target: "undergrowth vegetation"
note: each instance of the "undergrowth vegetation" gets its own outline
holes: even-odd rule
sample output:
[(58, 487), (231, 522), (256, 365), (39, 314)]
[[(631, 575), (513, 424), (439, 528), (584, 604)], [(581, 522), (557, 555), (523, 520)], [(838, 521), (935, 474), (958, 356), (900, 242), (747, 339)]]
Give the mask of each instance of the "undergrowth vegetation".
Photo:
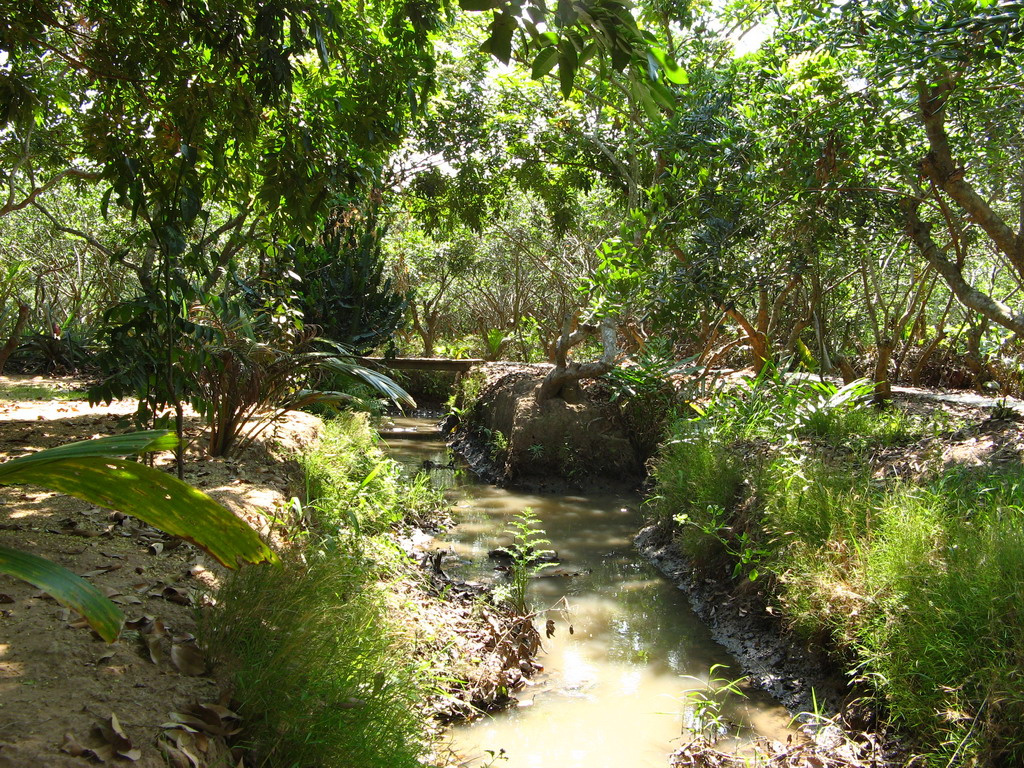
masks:
[(0, 399), (6, 399), (18, 401), (25, 400), (41, 400), (45, 401), (58, 400), (87, 400), (87, 395), (83, 392), (63, 390), (47, 384), (28, 382), (24, 383), (0, 383)]
[(425, 522), (435, 517), (441, 502), (427, 475), (421, 473), (408, 480), (402, 479), (399, 465), (380, 451), (369, 428), (366, 413), (343, 413), (325, 422), (319, 444), (301, 458), (306, 484), (304, 513), (316, 529), (329, 536), (362, 537), (378, 535), (403, 521)]
[(412, 515), (423, 514), (439, 505), (439, 499), (424, 485), (402, 486), (395, 464), (377, 449), (364, 415), (350, 413), (326, 423), (319, 445), (303, 458), (308, 484), (306, 503), (293, 502), (289, 518), (281, 521), (290, 539), (280, 568), (248, 568), (228, 578), (217, 594), (217, 606), (202, 620), (204, 638), (233, 672), (236, 697), (242, 704), (248, 746), (261, 767), (392, 768), (417, 765), (428, 741), (429, 717), (424, 714), (425, 698), (438, 687), (425, 662), (418, 661), (407, 634), (387, 607), (394, 604), (394, 582), (408, 576), (409, 562), (384, 533)]
[(694, 419), (678, 420), (656, 466), (657, 493), (649, 506), (656, 518), (676, 526), (678, 546), (698, 569), (731, 568), (734, 579), (766, 579), (774, 600), (790, 623), (812, 640), (831, 642), (858, 678), (876, 692), (893, 721), (909, 727), (927, 764), (937, 766), (970, 764), (1017, 765), (1024, 763), (1024, 486), (1024, 470), (1019, 461), (967, 468), (932, 465), (914, 479), (880, 479), (870, 463), (871, 451), (921, 439), (948, 426), (892, 409), (880, 411), (866, 405), (863, 392), (845, 398), (818, 386), (789, 385), (768, 379), (715, 399)]

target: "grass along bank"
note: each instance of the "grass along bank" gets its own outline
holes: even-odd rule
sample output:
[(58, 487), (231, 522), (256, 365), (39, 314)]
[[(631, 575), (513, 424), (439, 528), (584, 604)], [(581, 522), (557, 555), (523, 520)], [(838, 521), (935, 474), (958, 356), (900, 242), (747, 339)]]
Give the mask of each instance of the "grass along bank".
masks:
[[(948, 419), (919, 417), (897, 409), (878, 411), (864, 406), (856, 386), (838, 391), (817, 385), (789, 385), (765, 379), (738, 392), (720, 395), (696, 418), (677, 419), (654, 469), (657, 490), (648, 508), (659, 521), (674, 528), (677, 545), (696, 569), (711, 573), (725, 566), (737, 587), (760, 580), (783, 618), (807, 638), (824, 644), (876, 698), (893, 723), (904, 727), (925, 764), (943, 767), (968, 764), (1019, 765), (1024, 761), (1024, 467), (1012, 445), (994, 452), (995, 459), (970, 451), (984, 430), (997, 434), (994, 445), (1018, 429), (1001, 431), (998, 424), (952, 431)], [(968, 466), (949, 461), (955, 454), (966, 458)]]
[(423, 483), (403, 484), (396, 463), (382, 455), (364, 416), (347, 414), (326, 422), (320, 443), (302, 459), (306, 481), (306, 503), (293, 502), (276, 521), (287, 541), (281, 568), (247, 568), (229, 577), (217, 594), (217, 605), (204, 619), (204, 641), (232, 671), (234, 695), (248, 724), (244, 736), (257, 766), (396, 768), (423, 765), (419, 758), (430, 752), (435, 726), (430, 716), (431, 702), (443, 688), (441, 677), (451, 673), (449, 628), (442, 626), (445, 616), (425, 608), (424, 576), (394, 541), (396, 527), (433, 518), (442, 505), (439, 496)]

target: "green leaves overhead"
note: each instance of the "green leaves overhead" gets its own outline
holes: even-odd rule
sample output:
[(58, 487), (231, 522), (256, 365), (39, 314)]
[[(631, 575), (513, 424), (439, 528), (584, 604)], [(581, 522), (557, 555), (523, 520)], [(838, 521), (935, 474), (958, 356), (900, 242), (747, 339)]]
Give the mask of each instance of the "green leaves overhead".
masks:
[(592, 56), (610, 64), (611, 71), (623, 72), (631, 66), (638, 71), (647, 67), (648, 54), (672, 84), (686, 84), (686, 75), (662, 49), (652, 49), (648, 34), (641, 32), (629, 0), (557, 0), (553, 14), (544, 0), (459, 0), (462, 10), (481, 12), (491, 10), (494, 15), (481, 49), (507, 64), (513, 56), (513, 42), (516, 31), (521, 29), (520, 58), (532, 61), (532, 75), (536, 80), (549, 74), (557, 63), (561, 92), (566, 99), (571, 95), (579, 67)]
[(84, 616), (95, 631), (107, 642), (113, 642), (119, 634), (124, 621), (123, 613), (93, 585), (66, 569), (44, 558), (0, 545), (0, 572), (28, 582), (41, 589), (65, 606)]

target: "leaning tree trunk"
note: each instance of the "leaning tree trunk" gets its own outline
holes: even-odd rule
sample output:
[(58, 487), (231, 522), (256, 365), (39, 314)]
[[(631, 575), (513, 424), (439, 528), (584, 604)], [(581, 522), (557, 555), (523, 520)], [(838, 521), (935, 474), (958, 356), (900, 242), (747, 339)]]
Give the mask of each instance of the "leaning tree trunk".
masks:
[[(590, 325), (581, 325), (575, 331), (571, 331), (571, 320), (566, 320), (562, 334), (555, 347), (555, 366), (548, 374), (542, 383), (537, 394), (537, 402), (558, 398), (573, 402), (579, 398), (579, 380), (587, 378), (597, 378), (607, 373), (613, 368), (616, 355), (616, 328), (613, 319), (605, 317), (601, 321), (600, 326)], [(567, 357), (570, 349), (596, 333), (600, 333), (603, 346), (603, 354), (600, 360), (586, 363), (574, 362)]]
[(22, 303), (19, 305), (18, 316), (9, 338), (0, 351), (0, 374), (2, 374), (8, 359), (17, 347), (22, 333), (28, 320), (29, 312), (29, 305)]

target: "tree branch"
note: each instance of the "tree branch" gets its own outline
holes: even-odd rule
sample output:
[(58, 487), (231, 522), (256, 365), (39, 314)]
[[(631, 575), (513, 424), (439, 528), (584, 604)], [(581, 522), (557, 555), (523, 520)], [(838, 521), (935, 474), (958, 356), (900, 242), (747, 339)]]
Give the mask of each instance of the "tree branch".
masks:
[(989, 236), (996, 246), (1011, 262), (1020, 275), (1024, 276), (1024, 250), (1020, 241), (1012, 229), (975, 190), (973, 186), (964, 179), (964, 169), (957, 166), (953, 159), (945, 124), (945, 108), (954, 86), (951, 76), (947, 75), (937, 85), (929, 86), (923, 80), (918, 83), (920, 113), (931, 151), (920, 161), (920, 169), (923, 175), (952, 198)]
[(80, 238), (108, 258), (115, 258), (115, 253), (101, 243), (92, 236), (85, 232), (74, 228), (65, 226), (50, 212), (40, 203), (34, 201), (30, 204), (42, 213), (53, 225), (59, 231)]
[(14, 203), (15, 192), (14, 183), (12, 179), (8, 201), (0, 209), (0, 217), (36, 204), (36, 199), (56, 185), (61, 180), (68, 177), (90, 180), (97, 180), (101, 178), (101, 173), (85, 171), (78, 169), (70, 168), (58, 173), (41, 186), (35, 186), (20, 202)]
[(921, 254), (936, 270), (943, 278), (961, 304), (994, 322), (1012, 331), (1020, 337), (1024, 337), (1024, 314), (1018, 313), (1004, 303), (982, 292), (967, 282), (963, 275), (961, 267), (950, 260), (944, 250), (937, 245), (931, 236), (932, 224), (921, 220), (915, 205), (906, 206), (906, 231), (911, 240), (916, 244)]

